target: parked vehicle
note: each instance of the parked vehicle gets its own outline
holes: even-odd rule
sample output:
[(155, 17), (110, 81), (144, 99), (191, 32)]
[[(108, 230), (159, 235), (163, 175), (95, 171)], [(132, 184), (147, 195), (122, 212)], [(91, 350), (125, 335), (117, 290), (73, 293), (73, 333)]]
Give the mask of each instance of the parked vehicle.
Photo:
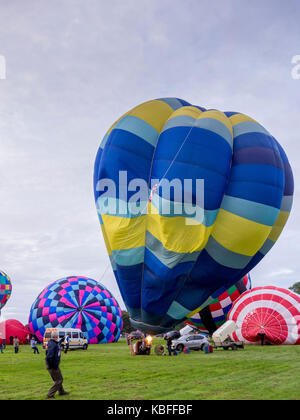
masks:
[(228, 320), (219, 328), (213, 333), (212, 338), (215, 344), (219, 345), (220, 343), (225, 342), (236, 329), (237, 327), (235, 322), (231, 320)]
[(236, 350), (239, 348), (244, 348), (244, 343), (239, 341), (234, 341), (230, 338), (231, 334), (235, 331), (237, 327), (234, 321), (230, 320), (229, 320), (213, 333), (212, 337), (214, 344), (214, 348), (222, 348), (227, 351), (230, 347), (232, 350)]
[(227, 350), (230, 348), (233, 350), (237, 350), (239, 348), (244, 348), (244, 343), (240, 341), (233, 341), (229, 338), (222, 342), (218, 342), (214, 344), (214, 348), (224, 348), (222, 349)]
[(193, 331), (197, 331), (197, 328), (193, 326), (189, 325), (185, 325), (183, 328), (178, 331), (171, 331), (167, 332), (164, 336), (165, 341), (166, 340), (170, 337), (173, 341), (174, 340), (191, 333)]
[(192, 350), (203, 350), (205, 344), (209, 344), (207, 337), (201, 334), (196, 334), (194, 335), (185, 335), (181, 337), (178, 339), (172, 341), (172, 350), (175, 350), (181, 353), (184, 349), (186, 347)]
[(170, 338), (173, 339), (171, 340), (177, 339), (181, 337), (181, 335), (179, 331), (171, 331), (167, 333), (166, 333), (164, 337), (165, 341), (166, 340)]
[[(88, 346), (88, 341), (81, 330), (80, 329), (64, 328), (47, 328), (44, 335), (43, 344), (43, 348), (47, 348), (47, 343), (51, 338), (51, 332), (53, 331), (57, 331), (59, 336), (59, 340), (66, 337), (68, 335), (70, 336), (69, 345), (69, 349), (80, 349), (87, 350)], [(60, 348), (64, 349), (64, 342), (63, 341)]]

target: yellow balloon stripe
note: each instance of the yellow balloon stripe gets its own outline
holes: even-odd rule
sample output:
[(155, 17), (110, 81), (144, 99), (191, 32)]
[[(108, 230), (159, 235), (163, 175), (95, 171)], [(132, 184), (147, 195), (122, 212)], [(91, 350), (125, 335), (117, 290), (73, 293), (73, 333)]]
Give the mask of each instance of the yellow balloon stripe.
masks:
[(160, 133), (165, 123), (169, 117), (173, 113), (173, 109), (166, 103), (162, 101), (154, 100), (145, 103), (137, 107), (130, 111), (127, 115), (133, 116), (141, 119), (149, 124), (154, 128)]
[(105, 226), (102, 224), (101, 223), (101, 228), (105, 244), (107, 251), (110, 256), (112, 255), (112, 252), (109, 240), (108, 236), (107, 238), (106, 230)]
[(289, 212), (281, 211), (278, 216), (274, 225), (272, 229), (268, 239), (273, 240), (271, 241), (276, 242), (280, 235), (288, 219), (290, 214)]
[(204, 118), (209, 118), (214, 119), (220, 122), (227, 127), (231, 134), (233, 133), (232, 126), (227, 116), (222, 112), (214, 110), (210, 110), (210, 111), (203, 112), (199, 119)]
[(257, 121), (246, 115), (242, 114), (236, 114), (229, 117), (229, 121), (230, 120), (232, 126), (234, 126), (240, 123), (247, 122), (253, 122), (257, 124), (259, 124)]
[(178, 253), (190, 253), (200, 251), (205, 247), (214, 226), (207, 227), (199, 223), (189, 224), (191, 220), (181, 216), (171, 217), (167, 217), (157, 214), (157, 210), (152, 206), (151, 213), (149, 212), (147, 216), (147, 229), (155, 238), (161, 242), (165, 249)]
[(170, 120), (175, 117), (182, 116), (187, 116), (197, 119), (201, 116), (202, 112), (201, 110), (195, 107), (191, 106), (186, 106), (178, 109), (174, 112), (172, 114), (169, 118), (169, 120)]
[(128, 115), (136, 117), (141, 119), (149, 124), (159, 132), (160, 132), (163, 126), (169, 117), (174, 111), (169, 105), (162, 101), (157, 100), (153, 100), (144, 103), (134, 108), (123, 115), (111, 126), (107, 132), (108, 136), (114, 128), (121, 119)]
[(225, 248), (236, 253), (248, 256), (253, 256), (261, 247), (270, 234), (272, 228), (269, 226), (263, 225), (253, 221), (248, 220), (220, 208), (215, 224), (215, 227), (212, 233), (213, 238), (221, 245)]
[(116, 216), (106, 215), (102, 215), (103, 225), (104, 225), (107, 237), (111, 250), (115, 251), (140, 247), (145, 245), (145, 223), (146, 215), (140, 216), (136, 218), (128, 218)]

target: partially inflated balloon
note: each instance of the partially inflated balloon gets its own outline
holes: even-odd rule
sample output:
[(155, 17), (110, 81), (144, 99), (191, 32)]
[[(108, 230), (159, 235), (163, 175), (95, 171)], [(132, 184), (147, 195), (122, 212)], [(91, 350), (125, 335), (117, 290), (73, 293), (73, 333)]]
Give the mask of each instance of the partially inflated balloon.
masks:
[(214, 301), (200, 311), (195, 311), (187, 316), (187, 320), (186, 323), (196, 327), (203, 333), (213, 334), (218, 328), (226, 322), (228, 314), (231, 309), (234, 302), (246, 291), (251, 289), (251, 281), (250, 274), (247, 274), (246, 276), (228, 289), (227, 290), (223, 288), (214, 293), (212, 297), (215, 297)]
[(10, 278), (4, 273), (5, 272), (0, 271), (0, 310), (4, 307), (11, 295), (12, 291), (12, 286)]
[(272, 286), (266, 286), (264, 287), (258, 287), (244, 293), (234, 304), (228, 316), (228, 320), (233, 320), (237, 326), (237, 330), (231, 335), (234, 340), (240, 340), (250, 344), (260, 344), (263, 338), (267, 344), (273, 344), (277, 345), (282, 344), (300, 344), (300, 296), (289, 290)]
[(42, 291), (32, 306), (29, 319), (29, 329), (31, 333), (35, 335), (42, 341), (45, 332), (47, 328), (79, 328), (84, 333), (90, 344), (113, 342), (117, 342), (120, 336), (123, 324), (121, 310), (117, 302), (110, 292), (101, 284), (92, 279), (80, 276), (81, 277), (68, 277), (56, 281)]
[[(149, 101), (136, 107), (124, 115), (109, 129), (100, 146), (95, 162), (94, 185), (96, 203), (106, 245), (121, 293), (135, 327), (150, 332), (166, 331), (184, 319), (186, 315), (198, 308), (207, 306), (212, 300), (211, 295), (221, 287), (229, 288), (256, 266), (276, 242), (288, 218), (292, 206), (293, 190), (293, 176), (288, 160), (282, 148), (272, 135), (252, 118), (237, 112), (224, 112), (205, 109), (175, 98), (168, 98)], [(141, 208), (138, 212), (134, 206), (139, 183), (142, 179), (148, 187), (148, 196), (138, 200)], [(173, 189), (166, 193), (163, 187), (163, 181), (175, 181), (182, 186), (181, 194)], [(103, 189), (103, 180), (110, 180), (109, 188)], [(203, 185), (204, 197), (199, 194), (199, 186)], [(183, 202), (188, 205), (178, 214)], [(125, 183), (129, 191), (124, 192)], [(197, 209), (193, 215), (191, 208)]]
[(13, 319), (9, 319), (0, 323), (0, 336), (2, 339), (2, 344), (4, 338), (6, 341), (6, 345), (13, 345), (13, 338), (18, 337), (20, 345), (21, 344), (26, 344), (28, 341), (30, 333), (27, 327), (23, 325), (20, 321)]

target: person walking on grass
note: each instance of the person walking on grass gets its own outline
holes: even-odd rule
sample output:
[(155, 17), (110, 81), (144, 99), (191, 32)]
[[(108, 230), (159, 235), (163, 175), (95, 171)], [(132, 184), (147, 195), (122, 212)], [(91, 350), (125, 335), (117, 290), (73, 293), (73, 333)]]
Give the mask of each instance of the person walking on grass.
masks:
[(15, 354), (19, 353), (19, 340), (17, 336), (16, 335), (13, 341), (14, 350)]
[(58, 334), (56, 331), (52, 331), (51, 338), (48, 342), (47, 350), (46, 355), (46, 367), (54, 383), (50, 389), (47, 395), (47, 399), (55, 399), (55, 395), (58, 390), (59, 395), (69, 395), (69, 393), (64, 390), (63, 385), (63, 377), (59, 366), (60, 364), (61, 352), (60, 348), (61, 344), (64, 339), (58, 341)]
[(32, 337), (30, 342), (32, 350), (34, 350), (34, 354), (37, 354), (35, 353), (39, 354), (39, 349), (38, 351), (37, 343), (34, 337)]
[(67, 334), (64, 341), (65, 341), (65, 348), (64, 352), (66, 355), (69, 349), (70, 338), (70, 334)]
[(0, 353), (3, 354), (3, 346), (4, 348), (3, 344), (3, 340), (0, 336)]

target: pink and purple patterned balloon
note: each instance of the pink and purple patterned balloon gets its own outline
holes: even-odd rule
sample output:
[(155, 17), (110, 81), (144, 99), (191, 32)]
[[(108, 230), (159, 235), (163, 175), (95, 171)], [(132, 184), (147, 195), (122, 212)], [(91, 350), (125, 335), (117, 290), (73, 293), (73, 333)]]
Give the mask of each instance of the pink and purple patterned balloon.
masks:
[(4, 307), (11, 295), (12, 291), (12, 286), (10, 278), (3, 272), (0, 269), (0, 310)]
[(56, 281), (44, 289), (33, 304), (30, 312), (29, 323), (29, 328), (31, 333), (36, 335), (42, 341), (46, 328), (79, 328), (84, 333), (90, 344), (118, 342), (123, 325), (121, 309), (113, 296), (103, 285), (92, 279), (85, 277), (76, 277), (74, 276), (61, 279)]

